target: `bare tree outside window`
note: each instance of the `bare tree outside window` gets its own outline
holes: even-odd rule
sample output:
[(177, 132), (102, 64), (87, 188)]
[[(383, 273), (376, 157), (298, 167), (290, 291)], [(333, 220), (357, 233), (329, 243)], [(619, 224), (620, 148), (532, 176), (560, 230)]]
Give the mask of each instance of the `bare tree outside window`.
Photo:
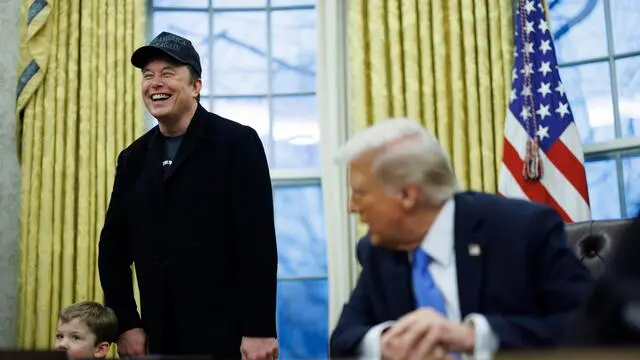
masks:
[(584, 146), (592, 214), (595, 219), (630, 217), (637, 215), (640, 208), (640, 120), (640, 29), (637, 25), (640, 18), (640, 1), (630, 0), (547, 0), (551, 25), (553, 31), (561, 75)]

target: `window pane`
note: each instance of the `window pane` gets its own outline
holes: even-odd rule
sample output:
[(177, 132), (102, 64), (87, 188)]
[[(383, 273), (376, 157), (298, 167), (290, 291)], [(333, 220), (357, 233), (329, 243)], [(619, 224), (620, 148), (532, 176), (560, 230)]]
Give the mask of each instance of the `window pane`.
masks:
[(311, 5), (315, 5), (316, 1), (314, 0), (271, 0), (271, 5), (272, 7), (281, 6), (298, 6)]
[(594, 159), (587, 161), (585, 165), (589, 192), (591, 212), (593, 220), (612, 219), (618, 219), (621, 215), (619, 199), (618, 182), (615, 159)]
[(245, 11), (243, 12), (222, 12), (214, 13), (214, 90), (216, 95), (267, 94), (267, 81), (267, 68), (268, 64), (267, 49), (267, 40), (266, 11)]
[(621, 125), (622, 133), (622, 137), (634, 137), (640, 135), (640, 57), (632, 57), (616, 61), (616, 69), (618, 92), (618, 102)]
[(312, 9), (307, 10), (283, 10), (271, 12), (272, 20), (272, 61), (271, 66), (273, 77), (273, 93), (315, 92), (316, 58), (316, 12)]
[(598, 57), (607, 55), (606, 31), (603, 2), (602, 0), (559, 0), (549, 2), (550, 17), (557, 51), (558, 62), (562, 63)]
[(207, 11), (153, 11), (153, 38), (163, 31), (167, 31), (189, 39), (199, 54), (202, 67), (203, 88), (200, 94), (205, 95), (210, 94), (210, 85), (206, 79), (209, 79), (209, 51), (210, 47), (208, 43), (209, 37), (208, 29), (209, 27), (209, 17)]
[(144, 113), (145, 127), (145, 131), (147, 131), (154, 127), (159, 124), (158, 123), (157, 121), (146, 109), (146, 107)]
[(614, 121), (610, 79), (609, 66), (607, 62), (560, 68), (560, 73), (575, 121), (578, 127), (582, 141), (588, 143), (610, 140), (614, 138)]
[(195, 7), (206, 8), (209, 6), (209, 0), (153, 0), (153, 6), (158, 7), (168, 7), (189, 8)]
[(279, 281), (278, 286), (277, 320), (278, 326), (278, 339), (280, 347), (280, 359), (286, 360), (313, 359), (328, 359), (328, 291), (327, 280), (289, 280), (287, 281)]
[(320, 184), (310, 186), (296, 186), (276, 187), (274, 191), (274, 200), (276, 231), (278, 242), (279, 263), (278, 276), (325, 276), (327, 272), (326, 237), (325, 233), (322, 194)]
[(316, 96), (291, 96), (289, 97), (273, 97), (273, 104), (274, 122), (273, 126), (274, 152), (274, 158), (273, 165), (278, 168), (320, 168), (320, 157), (319, 144), (320, 132), (317, 111)]
[(640, 1), (632, 0), (609, 0), (610, 4), (612, 19), (613, 41), (616, 54), (640, 50), (640, 27), (637, 26), (640, 22)]
[(213, 109), (212, 104), (212, 99), (210, 98), (205, 96), (201, 96), (200, 103), (200, 105), (208, 111), (210, 111)]
[(622, 163), (624, 178), (626, 201), (626, 205), (627, 217), (636, 217), (640, 211), (640, 154), (635, 155), (622, 158)]
[(269, 112), (267, 99), (263, 97), (248, 97), (246, 98), (215, 98), (213, 102), (213, 112), (223, 117), (251, 127), (257, 132), (261, 139), (268, 155), (269, 153)]
[(225, 7), (228, 8), (232, 8), (255, 7), (266, 7), (267, 0), (213, 0), (213, 4), (214, 8), (216, 7), (221, 8)]

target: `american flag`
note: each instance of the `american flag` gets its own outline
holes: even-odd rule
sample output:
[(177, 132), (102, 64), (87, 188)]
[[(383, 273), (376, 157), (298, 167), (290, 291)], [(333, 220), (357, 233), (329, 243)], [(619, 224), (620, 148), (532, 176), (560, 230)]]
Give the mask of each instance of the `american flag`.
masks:
[(499, 183), (499, 192), (502, 196), (521, 198), (550, 205), (557, 210), (565, 222), (590, 220), (590, 209), (581, 140), (559, 75), (553, 41), (542, 0), (519, 0), (515, 18), (515, 45), (512, 84), (504, 132), (504, 152)]

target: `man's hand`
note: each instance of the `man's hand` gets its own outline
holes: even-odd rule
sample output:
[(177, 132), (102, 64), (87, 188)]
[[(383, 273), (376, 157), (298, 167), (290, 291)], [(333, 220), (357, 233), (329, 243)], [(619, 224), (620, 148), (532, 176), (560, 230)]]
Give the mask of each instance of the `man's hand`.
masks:
[(118, 353), (120, 357), (135, 356), (141, 356), (146, 355), (146, 345), (147, 340), (145, 331), (141, 328), (135, 328), (127, 331), (121, 334), (117, 342), (117, 347)]
[(279, 347), (275, 338), (265, 338), (243, 337), (240, 349), (243, 360), (276, 360), (279, 356)]
[(430, 308), (423, 308), (414, 311), (402, 317), (381, 336), (381, 347), (383, 358), (387, 360), (404, 359), (444, 359), (448, 357), (447, 352), (472, 353), (475, 346), (475, 330), (470, 324), (457, 324), (443, 317), (437, 312)]

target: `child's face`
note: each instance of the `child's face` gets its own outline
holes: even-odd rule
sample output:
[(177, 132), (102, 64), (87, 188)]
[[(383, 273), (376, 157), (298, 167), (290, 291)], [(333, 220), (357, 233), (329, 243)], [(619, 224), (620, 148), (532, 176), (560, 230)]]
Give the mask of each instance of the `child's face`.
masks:
[(96, 343), (96, 336), (82, 320), (77, 318), (65, 323), (59, 320), (57, 325), (54, 349), (59, 350), (66, 351), (68, 356), (75, 359), (102, 358), (106, 357), (109, 349), (109, 343), (105, 342), (100, 343)]

